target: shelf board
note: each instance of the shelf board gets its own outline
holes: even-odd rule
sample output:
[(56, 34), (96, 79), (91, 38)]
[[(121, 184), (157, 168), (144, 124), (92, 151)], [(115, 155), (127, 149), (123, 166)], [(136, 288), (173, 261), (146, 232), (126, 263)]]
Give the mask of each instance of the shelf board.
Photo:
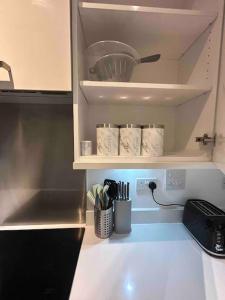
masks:
[(170, 154), (160, 157), (131, 157), (133, 158), (120, 156), (112, 157), (100, 157), (96, 155), (90, 156), (82, 156), (72, 164), (74, 169), (157, 169), (164, 168), (162, 169), (173, 168), (200, 168), (215, 169), (215, 165), (210, 161), (208, 157), (203, 154), (198, 153), (173, 153), (175, 154)]
[(80, 14), (83, 26), (86, 41), (88, 45), (101, 40), (117, 40), (126, 43), (139, 51), (141, 55), (149, 55), (152, 53), (161, 53), (164, 58), (171, 59), (178, 59), (190, 46), (205, 29), (214, 21), (217, 16), (217, 12), (193, 10), (148, 7), (138, 6), (108, 4), (96, 3), (80, 2), (79, 6)]
[(91, 81), (81, 81), (80, 86), (86, 99), (89, 104), (146, 104), (172, 106), (176, 106), (194, 98), (210, 91), (210, 88), (202, 87), (198, 87), (191, 85), (167, 84), (138, 83), (133, 83), (113, 82)]

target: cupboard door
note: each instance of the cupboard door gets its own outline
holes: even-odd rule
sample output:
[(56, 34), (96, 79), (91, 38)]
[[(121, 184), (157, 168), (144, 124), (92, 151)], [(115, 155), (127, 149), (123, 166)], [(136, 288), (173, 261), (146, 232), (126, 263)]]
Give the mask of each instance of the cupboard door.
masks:
[(218, 168), (224, 173), (225, 173), (225, 23), (224, 21), (223, 30), (222, 44), (221, 55), (220, 69), (219, 78), (218, 92), (217, 99), (216, 120), (215, 121), (216, 143), (214, 150), (213, 156), (213, 160)]
[(10, 68), (10, 70), (0, 64), (0, 88), (7, 89), (46, 90), (71, 90), (71, 66), (70, 33), (70, 0), (0, 0), (0, 60), (6, 63)]

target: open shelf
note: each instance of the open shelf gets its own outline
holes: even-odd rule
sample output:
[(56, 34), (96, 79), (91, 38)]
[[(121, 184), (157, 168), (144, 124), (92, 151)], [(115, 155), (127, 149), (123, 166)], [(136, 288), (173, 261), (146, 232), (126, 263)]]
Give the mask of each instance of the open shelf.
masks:
[(208, 157), (203, 154), (199, 153), (174, 153), (159, 157), (145, 157), (141, 156), (137, 157), (126, 157), (122, 156), (110, 157), (100, 157), (96, 155), (90, 156), (81, 156), (78, 160), (74, 162), (73, 167), (75, 169), (132, 169), (167, 168), (188, 168), (189, 166), (192, 168), (215, 168), (212, 162), (210, 162)]
[(96, 3), (80, 2), (79, 6), (80, 14), (84, 32), (85, 39), (88, 45), (101, 40), (117, 40), (129, 44), (139, 51), (142, 55), (160, 52), (166, 59), (179, 59), (197, 38), (215, 19), (217, 15), (217, 12), (195, 10), (147, 7), (142, 6), (122, 5)]
[(162, 84), (140, 83), (109, 82), (93, 81), (81, 81), (80, 86), (86, 99), (89, 104), (95, 103), (96, 104), (117, 104), (121, 103), (126, 104), (149, 104), (170, 106), (174, 106), (179, 105), (185, 103), (185, 102), (210, 91), (210, 88), (202, 87), (197, 87), (193, 85), (173, 84)]

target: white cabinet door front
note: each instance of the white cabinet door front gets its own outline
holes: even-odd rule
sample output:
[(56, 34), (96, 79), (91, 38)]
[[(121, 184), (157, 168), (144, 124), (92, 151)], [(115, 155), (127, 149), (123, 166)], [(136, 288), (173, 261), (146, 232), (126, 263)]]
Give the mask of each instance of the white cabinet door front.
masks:
[(3, 61), (10, 66), (11, 71), (7, 70), (0, 64), (0, 88), (12, 89), (39, 90), (71, 90), (71, 70), (70, 25), (70, 0), (0, 0), (0, 62)]
[(225, 173), (225, 23), (224, 21), (223, 36), (222, 46), (221, 53), (221, 61), (220, 68), (219, 81), (218, 92), (217, 103), (216, 120), (215, 124), (216, 140), (216, 145), (214, 151), (213, 160), (218, 168), (224, 173)]

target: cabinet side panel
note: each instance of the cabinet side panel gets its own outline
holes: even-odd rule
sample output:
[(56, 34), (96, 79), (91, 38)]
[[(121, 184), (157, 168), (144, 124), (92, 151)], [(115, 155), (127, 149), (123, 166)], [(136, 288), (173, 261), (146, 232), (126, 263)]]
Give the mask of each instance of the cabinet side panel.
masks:
[(202, 146), (194, 141), (197, 136), (202, 136), (205, 132), (212, 136), (214, 131), (214, 115), (210, 109), (214, 110), (214, 103), (209, 104), (210, 98), (210, 94), (206, 94), (194, 99), (191, 101), (177, 107), (176, 110), (176, 122), (175, 129), (176, 151), (195, 151), (199, 152), (211, 159), (212, 146)]
[(72, 71), (73, 77), (73, 125), (74, 131), (73, 129), (74, 141), (74, 161), (78, 156), (79, 158), (79, 130), (78, 126), (79, 122), (78, 113), (78, 94), (79, 88), (78, 67), (78, 16), (78, 9), (77, 4), (78, 6), (77, 0), (73, 0), (72, 2), (71, 0), (71, 10), (72, 20), (71, 24), (72, 28), (72, 48), (73, 66)]
[(80, 141), (85, 139), (87, 128), (87, 120), (88, 108), (86, 100), (83, 95), (80, 89), (79, 84), (80, 80), (84, 80), (84, 74), (85, 70), (84, 65), (84, 58), (85, 42), (83, 36), (82, 28), (79, 15), (78, 8), (78, 0), (72, 0), (72, 35), (73, 71), (73, 100), (74, 106), (73, 104), (74, 126), (74, 160), (79, 159), (80, 155)]
[(223, 25), (223, 39), (221, 53), (221, 60), (220, 69), (219, 80), (218, 95), (217, 100), (216, 121), (215, 127), (216, 129), (216, 145), (214, 151), (213, 160), (216, 164), (219, 169), (224, 173), (225, 173), (225, 112), (225, 59), (225, 22)]
[(218, 15), (216, 19), (197, 39), (185, 53), (181, 56), (179, 60), (178, 75), (178, 83), (188, 84), (202, 85), (211, 86), (216, 89), (218, 74), (219, 61), (221, 40), (224, 0), (219, 0), (214, 2), (213, 0), (214, 6), (208, 5), (213, 1), (203, 1), (195, 1), (196, 9), (202, 9), (206, 10), (211, 8), (215, 11), (219, 10), (218, 11)]
[(71, 7), (72, 11), (72, 44), (73, 70), (73, 100), (74, 104), (78, 104), (79, 84), (80, 80), (83, 80), (85, 76), (84, 75), (84, 60), (85, 42), (83, 36), (79, 13), (78, 8), (78, 2), (77, 0), (73, 0), (72, 3)]
[(204, 32), (180, 59), (178, 75), (179, 81), (181, 83), (187, 83), (211, 88), (211, 92), (194, 99), (190, 102), (177, 107), (176, 112), (176, 144), (177, 150), (200, 150), (207, 153), (209, 157), (211, 156), (212, 146), (203, 147), (195, 142), (195, 137), (200, 136), (206, 133), (210, 136), (214, 136), (214, 131), (215, 113), (217, 92), (218, 76), (220, 52), (221, 38), (223, 15), (223, 1), (218, 1), (220, 7), (216, 21)]
[(83, 140), (87, 140), (88, 124), (88, 105), (82, 93), (79, 88), (78, 93), (78, 103), (73, 105), (74, 115), (74, 160), (75, 160), (79, 159), (80, 155), (80, 142)]

